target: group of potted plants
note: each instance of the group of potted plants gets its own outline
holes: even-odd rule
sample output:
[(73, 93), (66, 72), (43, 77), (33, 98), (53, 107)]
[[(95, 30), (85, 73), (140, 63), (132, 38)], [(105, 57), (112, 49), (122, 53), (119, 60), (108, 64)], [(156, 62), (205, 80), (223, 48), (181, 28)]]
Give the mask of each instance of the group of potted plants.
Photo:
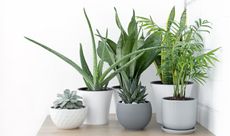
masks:
[[(107, 124), (112, 93), (118, 98), (116, 106), (117, 119), (124, 128), (134, 130), (140, 130), (145, 128), (151, 120), (152, 114), (152, 110), (151, 103), (145, 97), (147, 96), (146, 87), (142, 85), (140, 79), (141, 75), (150, 65), (154, 63), (161, 81), (155, 81), (151, 82), (153, 88), (156, 111), (156, 119), (158, 123), (162, 124), (162, 130), (175, 133), (187, 132), (191, 132), (195, 130), (196, 116), (196, 99), (191, 97), (191, 89), (194, 81), (203, 84), (207, 75), (207, 70), (213, 66), (215, 61), (218, 61), (215, 55), (218, 48), (210, 51), (206, 51), (203, 43), (202, 32), (209, 32), (209, 22), (206, 20), (201, 20), (195, 21), (195, 25), (187, 25), (186, 20), (186, 8), (182, 14), (178, 23), (175, 19), (175, 7), (173, 7), (170, 13), (167, 23), (166, 28), (159, 27), (151, 18), (140, 17), (136, 17), (134, 11), (126, 33), (121, 23), (116, 8), (115, 11), (115, 17), (116, 23), (120, 31), (120, 36), (117, 43), (108, 38), (108, 29), (104, 37), (97, 29), (98, 43), (96, 47), (95, 35), (88, 17), (84, 9), (84, 14), (88, 24), (92, 40), (93, 56), (93, 66), (91, 71), (86, 61), (81, 43), (80, 46), (80, 53), (81, 67), (70, 59), (58, 52), (36, 41), (26, 37), (26, 39), (47, 50), (60, 58), (69, 64), (81, 74), (85, 83), (86, 87), (79, 88), (77, 92), (65, 90), (63, 95), (58, 95), (59, 99), (55, 101), (53, 106), (50, 111), (51, 118), (57, 127), (67, 129), (79, 127), (81, 123), (97, 125)], [(120, 85), (109, 88), (107, 83), (116, 76)], [(106, 62), (110, 66), (104, 70)]]

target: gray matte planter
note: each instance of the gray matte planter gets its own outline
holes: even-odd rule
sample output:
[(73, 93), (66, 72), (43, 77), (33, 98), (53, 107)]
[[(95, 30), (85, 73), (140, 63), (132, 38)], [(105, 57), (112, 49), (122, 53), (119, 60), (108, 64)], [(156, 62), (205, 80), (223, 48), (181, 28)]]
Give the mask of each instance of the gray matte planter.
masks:
[(139, 130), (143, 129), (147, 126), (151, 119), (152, 115), (152, 110), (151, 103), (149, 102), (137, 104), (127, 104), (119, 102), (118, 104), (117, 102), (117, 117), (119, 122), (124, 128), (132, 130)]
[(170, 100), (166, 98), (163, 98), (162, 101), (162, 122), (164, 127), (173, 130), (177, 130), (177, 131), (194, 129), (196, 122), (197, 104), (197, 100), (193, 98), (192, 98), (189, 100)]

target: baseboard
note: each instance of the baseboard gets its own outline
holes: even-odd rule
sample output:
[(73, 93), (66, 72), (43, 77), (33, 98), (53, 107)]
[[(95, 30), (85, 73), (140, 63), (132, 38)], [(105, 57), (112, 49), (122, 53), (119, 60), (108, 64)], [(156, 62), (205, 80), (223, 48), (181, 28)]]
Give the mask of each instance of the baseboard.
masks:
[(223, 136), (230, 132), (228, 131), (227, 130), (226, 125), (224, 120), (224, 116), (221, 113), (214, 109), (208, 106), (204, 105), (200, 103), (198, 105), (198, 113), (197, 120), (200, 124), (206, 128), (215, 135), (218, 136)]

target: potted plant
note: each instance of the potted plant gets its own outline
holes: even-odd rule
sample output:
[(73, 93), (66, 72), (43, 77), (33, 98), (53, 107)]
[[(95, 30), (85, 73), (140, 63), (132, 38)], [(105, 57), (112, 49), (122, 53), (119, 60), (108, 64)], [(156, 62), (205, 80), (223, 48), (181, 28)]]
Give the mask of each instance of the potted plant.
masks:
[[(108, 117), (111, 99), (111, 97), (113, 90), (112, 88), (108, 88), (107, 86), (110, 80), (118, 74), (118, 73), (131, 64), (138, 58), (142, 55), (141, 53), (147, 50), (152, 50), (152, 48), (145, 49), (139, 50), (130, 54), (128, 54), (119, 59), (109, 67), (105, 70), (103, 69), (104, 67), (104, 61), (105, 61), (107, 57), (105, 53), (107, 49), (108, 48), (102, 48), (102, 51), (100, 55), (101, 59), (98, 60), (98, 58), (96, 50), (96, 44), (91, 24), (85, 10), (84, 9), (84, 14), (86, 18), (89, 28), (91, 36), (92, 42), (93, 56), (92, 61), (93, 59), (93, 69), (92, 67), (93, 72), (91, 72), (85, 59), (81, 43), (80, 46), (80, 54), (81, 66), (80, 66), (70, 59), (58, 52), (50, 48), (45, 45), (38, 42), (27, 37), (24, 37), (28, 40), (43, 48), (52, 53), (69, 64), (82, 75), (84, 81), (86, 86), (78, 89), (78, 95), (82, 96), (84, 99), (88, 108), (88, 112), (87, 117), (85, 121), (86, 124), (90, 124), (99, 125), (106, 124), (108, 121)], [(106, 44), (106, 38), (102, 39), (104, 40), (98, 42), (98, 47), (103, 46), (103, 44)], [(114, 71), (113, 71), (115, 67), (117, 67), (122, 61), (126, 61), (127, 63), (120, 67)], [(134, 57), (131, 56), (138, 54), (140, 54)], [(108, 35), (108, 31), (106, 31), (106, 35)], [(129, 59), (129, 61), (128, 62), (125, 60)]]
[[(144, 98), (147, 96), (146, 89), (144, 86), (141, 86), (140, 79), (141, 74), (149, 67), (158, 55), (161, 42), (161, 32), (156, 32), (152, 34), (145, 38), (141, 32), (141, 27), (139, 30), (135, 17), (135, 13), (133, 10), (133, 15), (131, 20), (128, 26), (128, 34), (124, 29), (121, 23), (115, 8), (115, 16), (117, 25), (120, 30), (120, 36), (118, 42), (116, 43), (110, 39), (107, 38), (107, 44), (104, 44), (108, 49), (106, 53), (107, 55), (106, 60), (110, 66), (118, 60), (124, 56), (133, 52), (140, 50), (150, 48), (154, 49), (140, 53), (143, 55), (137, 59), (130, 65), (122, 70), (117, 76), (120, 86), (115, 87), (120, 91), (118, 93), (121, 99), (122, 100), (117, 102), (117, 109), (116, 107), (118, 121), (119, 121), (121, 125), (127, 129), (137, 130), (144, 129), (151, 119), (152, 113), (151, 103)], [(118, 66), (114, 67), (115, 71), (131, 60), (127, 59), (126, 61), (121, 62)], [(99, 46), (98, 51), (99, 57), (102, 51), (103, 46)], [(141, 54), (135, 54), (129, 59), (134, 58)], [(98, 32), (98, 35), (104, 39)]]
[(215, 55), (215, 53), (219, 48), (210, 51), (206, 51), (204, 45), (203, 41), (202, 32), (209, 32), (210, 24), (207, 20), (198, 19), (200, 20), (195, 21), (195, 25), (186, 25), (186, 8), (182, 14), (179, 22), (174, 21), (175, 13), (175, 7), (171, 11), (168, 21), (166, 30), (158, 27), (157, 25), (153, 25), (154, 22), (150, 19), (152, 26), (150, 31), (154, 31), (157, 29), (164, 32), (162, 47), (163, 46), (166, 48), (162, 48), (161, 53), (159, 57), (159, 62), (155, 61), (161, 78), (161, 84), (166, 84), (168, 83), (173, 85), (173, 91), (170, 95), (166, 96), (161, 95), (162, 114), (162, 129), (168, 132), (183, 133), (194, 131), (194, 129), (196, 122), (196, 109), (197, 103), (196, 99), (188, 96), (186, 88), (191, 88), (192, 80), (200, 84), (204, 83), (207, 76), (207, 70), (214, 66), (214, 62), (218, 61)]
[(76, 95), (76, 91), (70, 91), (69, 89), (65, 89), (67, 90), (64, 90), (64, 94), (59, 94), (57, 95), (58, 99), (55, 101), (54, 101), (53, 105), (50, 109), (50, 116), (53, 122), (57, 127), (57, 128), (64, 129), (71, 129), (80, 127), (80, 126), (83, 122), (85, 119), (87, 115), (87, 107), (83, 105), (82, 97)]
[[(162, 50), (161, 51), (158, 56), (154, 61), (155, 67), (160, 78), (160, 80), (152, 81), (151, 83), (153, 90), (153, 94), (154, 102), (156, 109), (156, 121), (161, 124), (162, 124), (162, 119), (161, 115), (162, 115), (161, 99), (168, 96), (172, 96), (174, 91), (174, 86), (173, 82), (174, 80), (173, 73), (172, 69), (174, 65), (173, 63), (169, 61), (171, 57), (172, 56), (167, 56), (167, 52), (170, 52), (170, 49), (174, 49), (172, 47), (180, 42), (184, 42), (196, 44), (197, 44), (201, 46), (204, 44), (200, 41), (202, 37), (201, 38), (200, 32), (202, 32), (203, 28), (208, 28), (209, 28), (208, 23), (207, 21), (201, 22), (200, 21), (200, 25), (194, 28), (193, 27), (195, 26), (188, 26), (187, 28), (191, 30), (190, 34), (186, 33), (185, 32), (184, 24), (185, 22), (186, 14), (184, 11), (181, 17), (181, 23), (177, 23), (175, 20), (175, 7), (173, 7), (169, 15), (167, 22), (166, 28), (163, 28), (159, 26), (154, 22), (152, 18), (138, 17), (138, 21), (144, 29), (146, 29), (148, 34), (154, 33), (154, 32), (158, 31), (162, 32), (162, 42), (161, 47), (165, 47), (160, 49)], [(186, 92), (185, 96), (187, 97), (191, 97), (193, 84), (192, 82), (188, 82), (187, 86), (186, 87)], [(185, 37), (186, 35), (186, 40), (184, 39), (180, 39), (180, 37)], [(204, 29), (204, 32), (208, 30)], [(182, 40), (184, 41), (179, 41)]]

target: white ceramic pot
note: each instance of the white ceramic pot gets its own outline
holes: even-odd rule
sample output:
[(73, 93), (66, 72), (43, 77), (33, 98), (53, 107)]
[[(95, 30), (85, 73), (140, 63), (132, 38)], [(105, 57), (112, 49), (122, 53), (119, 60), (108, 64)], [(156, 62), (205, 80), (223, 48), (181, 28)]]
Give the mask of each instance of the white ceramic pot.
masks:
[[(153, 97), (154, 101), (153, 108), (155, 105), (156, 113), (156, 119), (157, 123), (163, 124), (162, 123), (162, 119), (161, 114), (162, 116), (161, 105), (161, 99), (165, 97), (172, 96), (173, 96), (174, 86), (175, 85), (162, 84), (161, 81), (153, 81), (152, 83), (151, 81), (151, 85), (153, 90)], [(193, 84), (192, 82), (189, 82), (189, 84), (187, 84), (186, 89), (186, 97), (191, 97)]]
[(192, 98), (189, 100), (171, 100), (163, 98), (162, 101), (162, 125), (166, 128), (174, 130), (186, 130), (193, 129), (195, 126), (196, 122), (197, 104), (197, 100), (193, 98)]
[(60, 109), (50, 108), (50, 115), (51, 119), (56, 126), (57, 128), (64, 129), (71, 129), (79, 127), (82, 124), (86, 117), (87, 113), (87, 107), (83, 108), (77, 109)]
[(113, 91), (113, 89), (106, 90), (100, 91), (88, 91), (87, 88), (79, 88), (77, 92), (78, 95), (82, 97), (83, 97), (85, 104), (88, 108), (88, 111), (86, 119), (84, 123), (85, 124), (96, 125), (100, 125), (107, 124), (108, 122), (109, 116), (109, 112), (111, 100), (112, 95)]

